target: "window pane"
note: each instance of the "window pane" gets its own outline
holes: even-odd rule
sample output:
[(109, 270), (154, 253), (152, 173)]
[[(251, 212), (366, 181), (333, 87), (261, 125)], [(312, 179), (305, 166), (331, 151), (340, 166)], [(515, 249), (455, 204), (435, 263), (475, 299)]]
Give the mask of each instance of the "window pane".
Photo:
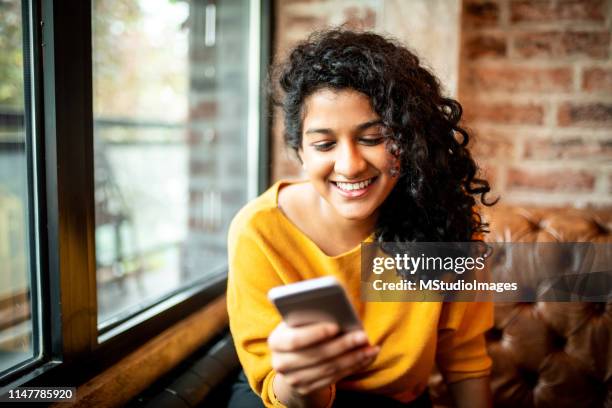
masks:
[(229, 220), (247, 199), (247, 166), (248, 60), (249, 2), (245, 0), (213, 1), (128, 0), (114, 1), (93, 0), (94, 119), (95, 133), (96, 239), (99, 322), (101, 326), (136, 312), (171, 293), (222, 271), (226, 262), (225, 242)]
[(28, 188), (27, 176), (29, 163), (26, 156), (25, 105), (24, 96), (23, 25), (21, 1), (0, 1), (0, 373), (33, 357), (32, 324), (30, 297), (29, 243)]

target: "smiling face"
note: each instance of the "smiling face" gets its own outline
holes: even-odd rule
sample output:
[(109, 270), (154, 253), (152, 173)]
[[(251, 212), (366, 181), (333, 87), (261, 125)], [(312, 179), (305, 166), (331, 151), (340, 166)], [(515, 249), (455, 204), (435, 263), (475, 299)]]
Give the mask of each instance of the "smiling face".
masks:
[(304, 103), (304, 112), (302, 130), (302, 144), (299, 153), (310, 181), (318, 193), (334, 214), (347, 220), (372, 221), (376, 217), (378, 209), (390, 193), (397, 182), (397, 177), (391, 175), (392, 168), (397, 167), (397, 160), (386, 150), (382, 123), (379, 116), (373, 111), (369, 99), (366, 95), (350, 89), (336, 91), (324, 88), (307, 97)]

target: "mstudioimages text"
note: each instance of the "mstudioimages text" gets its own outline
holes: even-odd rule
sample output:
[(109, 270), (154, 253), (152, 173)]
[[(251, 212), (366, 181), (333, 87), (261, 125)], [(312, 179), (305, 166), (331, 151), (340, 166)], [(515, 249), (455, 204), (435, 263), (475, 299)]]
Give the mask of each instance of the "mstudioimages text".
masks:
[(380, 279), (372, 281), (372, 288), (377, 291), (415, 291), (419, 290), (442, 291), (494, 291), (500, 293), (507, 291), (514, 291), (518, 290), (518, 284), (514, 282), (479, 282), (476, 280), (468, 281), (460, 279), (452, 282), (447, 282), (442, 280), (428, 279), (423, 279), (416, 281), (402, 280), (398, 282), (387, 282)]

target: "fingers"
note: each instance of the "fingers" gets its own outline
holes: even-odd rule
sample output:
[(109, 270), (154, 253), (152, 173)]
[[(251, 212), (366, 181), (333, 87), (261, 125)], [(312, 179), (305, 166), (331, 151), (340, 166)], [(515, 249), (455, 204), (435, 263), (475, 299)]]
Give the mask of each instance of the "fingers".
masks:
[(274, 370), (281, 373), (285, 373), (292, 370), (308, 367), (325, 361), (332, 358), (343, 354), (350, 350), (358, 347), (367, 345), (368, 341), (366, 334), (361, 330), (350, 332), (324, 343), (315, 345), (295, 352), (278, 352), (272, 354), (272, 366)]
[(335, 359), (330, 360), (323, 364), (283, 374), (283, 379), (297, 392), (302, 395), (306, 395), (320, 388), (328, 386), (336, 382), (342, 378), (354, 372), (367, 366), (373, 362), (378, 354), (380, 348), (376, 346), (367, 346), (349, 352)]
[(270, 335), (268, 339), (268, 345), (272, 351), (282, 352), (286, 352), (298, 350), (311, 346), (334, 336), (338, 333), (339, 329), (337, 325), (333, 323), (318, 323), (300, 327), (290, 327), (283, 322), (281, 322)]
[(296, 392), (302, 395), (306, 395), (316, 390), (333, 384), (342, 378), (372, 363), (375, 359), (379, 351), (379, 347), (368, 346), (368, 338), (363, 330), (353, 331), (334, 338), (339, 331), (339, 327), (332, 323), (319, 323), (301, 327), (289, 327), (282, 321), (268, 337), (268, 344), (271, 350), (272, 366), (281, 380)]

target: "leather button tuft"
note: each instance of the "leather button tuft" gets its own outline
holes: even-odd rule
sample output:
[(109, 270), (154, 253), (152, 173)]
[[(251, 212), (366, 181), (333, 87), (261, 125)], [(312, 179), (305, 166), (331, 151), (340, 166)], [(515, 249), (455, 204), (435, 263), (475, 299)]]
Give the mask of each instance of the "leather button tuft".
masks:
[(539, 378), (539, 373), (532, 371), (523, 369), (519, 369), (519, 371), (520, 377), (527, 386), (531, 388), (535, 388), (537, 385)]
[(606, 303), (604, 302), (599, 302), (597, 303), (591, 303), (590, 306), (592, 313), (597, 316), (603, 315), (606, 311)]
[(601, 223), (596, 220), (593, 220), (593, 229), (598, 232), (596, 233), (599, 235), (606, 235), (610, 234), (610, 229), (605, 225)]
[(552, 345), (555, 350), (564, 350), (565, 347), (568, 340), (564, 337), (553, 332)]
[(531, 230), (535, 232), (540, 230), (542, 229), (542, 225), (541, 221), (528, 221), (530, 222), (530, 226)]
[(496, 342), (501, 341), (501, 340), (503, 336), (503, 330), (496, 327), (494, 327), (487, 332), (485, 338), (486, 336), (487, 341), (492, 342)]

